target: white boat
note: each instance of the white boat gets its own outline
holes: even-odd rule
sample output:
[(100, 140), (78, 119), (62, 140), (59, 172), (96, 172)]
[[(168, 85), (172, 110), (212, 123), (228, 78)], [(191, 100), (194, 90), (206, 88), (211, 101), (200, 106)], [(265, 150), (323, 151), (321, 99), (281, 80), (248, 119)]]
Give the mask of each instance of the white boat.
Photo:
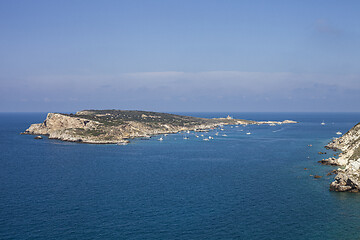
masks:
[(215, 139), (211, 136), (207, 137), (210, 139)]
[(222, 136), (226, 137), (228, 135), (224, 134)]
[(200, 138), (198, 137), (200, 136), (196, 135), (195, 134), (196, 138)]
[(161, 137), (157, 140), (159, 141), (163, 141), (163, 138)]
[(127, 145), (129, 143), (125, 142), (121, 142), (117, 143), (117, 145)]
[(217, 137), (219, 133), (217, 132), (215, 134)]
[(339, 131), (335, 133), (338, 135), (342, 135), (342, 132)]
[(324, 120), (321, 124), (321, 125), (325, 125), (325, 124)]
[(183, 139), (189, 139), (189, 138), (185, 136)]
[(202, 139), (205, 141), (209, 141), (209, 139), (207, 138)]
[(245, 134), (250, 135), (251, 135), (251, 132), (248, 132)]

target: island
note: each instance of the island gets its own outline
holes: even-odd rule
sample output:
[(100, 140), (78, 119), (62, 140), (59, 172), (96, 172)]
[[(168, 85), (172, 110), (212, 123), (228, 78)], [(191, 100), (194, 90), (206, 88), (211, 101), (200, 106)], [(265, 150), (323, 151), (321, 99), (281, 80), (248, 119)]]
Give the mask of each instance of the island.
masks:
[(296, 123), (296, 121), (286, 120), (281, 122), (275, 121), (257, 121), (238, 119), (234, 119), (230, 116), (223, 118), (202, 118), (172, 114), (146, 111), (126, 110), (83, 110), (74, 114), (56, 113), (48, 113), (44, 122), (31, 125), (23, 134), (42, 135), (47, 135), (49, 139), (56, 139), (64, 141), (95, 144), (124, 144), (129, 142), (129, 139), (138, 138), (149, 138), (154, 135), (176, 133), (183, 131), (205, 131), (216, 128), (223, 125), (229, 125), (268, 124), (270, 125)]
[(332, 149), (336, 151), (340, 150), (341, 151), (337, 158), (333, 157), (326, 159), (321, 160), (320, 163), (327, 165), (340, 166), (336, 171), (335, 181), (330, 184), (330, 191), (347, 192), (360, 192), (360, 122), (342, 136), (338, 138), (333, 139), (325, 148)]

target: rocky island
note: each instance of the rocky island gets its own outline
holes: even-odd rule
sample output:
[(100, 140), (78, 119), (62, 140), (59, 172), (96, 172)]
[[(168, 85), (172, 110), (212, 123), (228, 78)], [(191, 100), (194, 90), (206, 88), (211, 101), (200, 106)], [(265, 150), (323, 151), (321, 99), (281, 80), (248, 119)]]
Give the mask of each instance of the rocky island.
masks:
[(334, 181), (330, 184), (330, 190), (334, 191), (345, 192), (360, 192), (360, 123), (359, 123), (342, 136), (338, 138), (333, 139), (326, 147), (327, 149), (340, 150), (341, 152), (337, 158), (333, 157), (319, 161), (323, 164), (327, 165), (340, 166), (340, 168), (336, 170), (337, 174)]
[(74, 114), (54, 113), (48, 113), (47, 117), (43, 123), (32, 124), (23, 134), (42, 135), (46, 135), (51, 139), (57, 139), (65, 141), (98, 144), (116, 144), (127, 143), (130, 139), (140, 137), (149, 137), (153, 135), (175, 133), (183, 131), (201, 131), (214, 128), (224, 125), (271, 124), (269, 125), (279, 124), (296, 123), (295, 121), (287, 120), (281, 122), (273, 121), (255, 121), (238, 119), (234, 119), (229, 116), (226, 118), (201, 118), (165, 113), (142, 111), (112, 110), (84, 110)]

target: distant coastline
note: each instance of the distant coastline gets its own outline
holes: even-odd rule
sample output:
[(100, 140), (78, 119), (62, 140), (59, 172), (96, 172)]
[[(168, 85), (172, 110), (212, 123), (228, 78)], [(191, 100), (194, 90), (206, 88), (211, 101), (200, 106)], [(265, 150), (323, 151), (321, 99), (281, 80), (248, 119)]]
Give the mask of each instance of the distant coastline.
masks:
[(46, 119), (41, 123), (33, 124), (21, 134), (41, 135), (45, 135), (52, 139), (74, 142), (94, 144), (125, 144), (129, 142), (129, 139), (136, 138), (147, 138), (155, 135), (177, 133), (183, 131), (199, 131), (213, 129), (223, 125), (242, 125), (255, 124), (260, 125), (265, 124), (274, 125), (296, 123), (296, 121), (288, 120), (280, 121), (257, 121), (238, 119), (234, 119), (229, 116), (222, 118), (200, 118), (173, 114), (143, 111), (105, 110), (84, 110), (74, 114), (54, 113), (48, 113)]

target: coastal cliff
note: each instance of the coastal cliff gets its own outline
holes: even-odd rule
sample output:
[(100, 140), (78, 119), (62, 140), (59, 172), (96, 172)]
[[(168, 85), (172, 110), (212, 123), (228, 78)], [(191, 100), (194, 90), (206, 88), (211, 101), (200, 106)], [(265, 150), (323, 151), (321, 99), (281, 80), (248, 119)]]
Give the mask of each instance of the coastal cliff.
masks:
[(280, 124), (297, 123), (288, 119), (282, 122), (270, 121), (263, 121), (259, 122), (250, 120), (234, 119), (230, 117), (224, 118), (201, 118), (164, 113), (141, 111), (103, 110), (85, 110), (80, 111), (75, 114), (49, 113), (43, 123), (32, 124), (23, 134), (42, 135), (46, 135), (51, 139), (57, 139), (65, 141), (98, 144), (112, 144), (128, 142), (128, 139), (139, 137), (149, 137), (153, 135), (173, 133), (184, 131), (197, 131), (215, 128), (221, 125), (236, 125), (259, 124)]
[(360, 192), (360, 123), (359, 123), (342, 136), (338, 138), (333, 139), (326, 147), (327, 149), (340, 150), (341, 152), (337, 158), (334, 157), (322, 160), (321, 163), (328, 165), (339, 166), (341, 167), (337, 170), (337, 174), (334, 181), (330, 184), (330, 190), (334, 191), (345, 192)]

